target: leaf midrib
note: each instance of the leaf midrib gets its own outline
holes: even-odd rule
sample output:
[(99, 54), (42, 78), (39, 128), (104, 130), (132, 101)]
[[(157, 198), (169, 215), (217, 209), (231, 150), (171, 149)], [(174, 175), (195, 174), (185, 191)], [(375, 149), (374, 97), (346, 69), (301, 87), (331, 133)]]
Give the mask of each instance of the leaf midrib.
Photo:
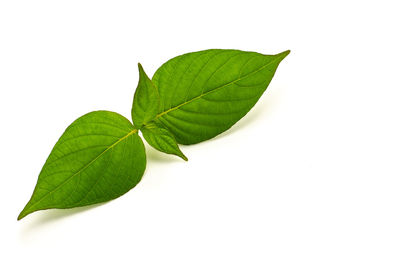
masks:
[(156, 117), (157, 118), (161, 117), (166, 114), (174, 110), (178, 109), (183, 106), (192, 102), (218, 90), (228, 86), (246, 78), (260, 71), (274, 63), (278, 60), (282, 59), (280, 57), (276, 59), (271, 61), (265, 65), (255, 71), (252, 72), (246, 75), (234, 80), (230, 82), (213, 89), (205, 93), (200, 94), (200, 95), (182, 103), (174, 107), (169, 108), (169, 109), (158, 114)]
[(36, 206), (44, 199), (49, 195), (54, 192), (59, 188), (69, 181), (74, 177), (79, 174), (87, 168), (103, 155), (109, 150), (116, 146), (119, 143), (127, 138), (133, 134), (138, 132), (138, 129), (134, 129), (128, 133), (124, 136), (119, 139), (114, 143), (112, 144), (95, 158), (88, 163), (80, 169), (80, 170), (69, 177), (64, 181), (52, 190), (47, 193), (43, 196), (37, 201), (33, 204), (28, 207), (28, 206), (22, 211), (19, 217), (19, 219), (20, 219), (26, 216), (29, 212), (25, 214), (23, 214), (24, 210), (25, 212), (30, 209), (31, 209)]

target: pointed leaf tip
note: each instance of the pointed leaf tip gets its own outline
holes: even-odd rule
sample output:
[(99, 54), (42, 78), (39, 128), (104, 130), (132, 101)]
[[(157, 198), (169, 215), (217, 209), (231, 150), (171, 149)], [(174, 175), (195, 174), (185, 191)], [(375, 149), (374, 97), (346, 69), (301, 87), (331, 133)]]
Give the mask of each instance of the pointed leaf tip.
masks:
[(17, 221), (21, 220), (22, 219), (28, 215), (34, 211), (29, 211), (29, 208), (28, 207), (30, 203), (30, 200), (25, 206), (18, 216)]
[(276, 56), (280, 56), (283, 60), (287, 55), (289, 55), (291, 51), (289, 50), (287, 50), (283, 52), (277, 54)]
[(139, 72), (144, 72), (144, 70), (140, 62), (138, 62), (138, 66)]
[(21, 212), (18, 216), (17, 221), (19, 221), (26, 216), (24, 214), (23, 216), (23, 211), (21, 211)]

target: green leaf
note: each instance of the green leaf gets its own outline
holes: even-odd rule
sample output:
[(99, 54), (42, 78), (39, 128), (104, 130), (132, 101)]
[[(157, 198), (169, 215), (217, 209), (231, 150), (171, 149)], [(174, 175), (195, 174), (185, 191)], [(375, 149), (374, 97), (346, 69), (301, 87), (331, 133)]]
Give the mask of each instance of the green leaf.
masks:
[(135, 92), (133, 101), (132, 110), (132, 117), (133, 123), (138, 130), (145, 124), (153, 120), (156, 116), (158, 112), (159, 106), (159, 95), (157, 90), (153, 83), (146, 74), (142, 67), (140, 63), (138, 64), (139, 72), (139, 80), (137, 88)]
[(280, 62), (291, 52), (287, 51), (276, 55), (265, 55), (253, 52), (247, 52), (236, 50), (227, 50), (213, 49), (181, 55), (170, 60), (161, 66), (153, 76), (152, 80), (159, 92), (160, 98), (160, 106), (156, 121), (161, 123), (172, 132), (178, 142), (184, 144), (194, 144), (212, 138), (228, 129), (244, 116), (255, 104), (268, 86)]
[(150, 145), (154, 148), (164, 153), (177, 155), (186, 161), (188, 160), (186, 156), (182, 153), (178, 146), (174, 137), (168, 130), (164, 128), (160, 125), (154, 123), (150, 123), (141, 129), (144, 138), (148, 143)]
[(146, 166), (146, 159), (144, 146), (132, 124), (125, 118), (117, 113), (105, 111), (97, 111), (86, 114), (74, 121), (65, 131), (52, 150), (39, 175), (38, 181), (31, 198), (18, 217), (20, 219), (35, 211), (53, 208), (58, 208), (62, 209), (83, 206), (106, 201), (117, 198), (130, 190), (140, 181)]

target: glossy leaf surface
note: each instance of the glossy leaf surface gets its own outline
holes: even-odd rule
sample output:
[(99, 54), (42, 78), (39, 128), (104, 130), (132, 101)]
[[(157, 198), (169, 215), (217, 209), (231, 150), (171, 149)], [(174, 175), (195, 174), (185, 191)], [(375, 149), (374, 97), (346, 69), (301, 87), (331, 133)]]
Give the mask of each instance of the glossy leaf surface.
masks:
[(211, 138), (227, 130), (239, 120), (254, 106), (269, 84), (279, 64), (289, 53), (288, 51), (275, 55), (265, 55), (253, 52), (247, 52), (236, 50), (227, 50), (214, 49), (185, 54), (174, 58), (162, 65), (153, 76), (152, 80), (159, 92), (160, 98), (159, 112), (156, 119), (172, 132), (178, 142), (184, 144), (194, 144)]
[(119, 197), (135, 186), (140, 180), (145, 170), (146, 160), (144, 146), (134, 127), (127, 119), (116, 113), (105, 111), (97, 111), (86, 114), (74, 121), (65, 131), (54, 147), (40, 172), (37, 184), (30, 200), (18, 217), (20, 219), (33, 212), (39, 210), (54, 208), (69, 208), (83, 206), (106, 201)]

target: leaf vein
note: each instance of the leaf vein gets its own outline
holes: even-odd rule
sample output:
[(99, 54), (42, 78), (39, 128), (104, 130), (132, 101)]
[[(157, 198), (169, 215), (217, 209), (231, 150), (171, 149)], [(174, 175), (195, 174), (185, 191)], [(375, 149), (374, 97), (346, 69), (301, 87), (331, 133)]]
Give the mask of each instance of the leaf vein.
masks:
[(267, 64), (252, 72), (246, 75), (235, 80), (218, 87), (211, 90), (198, 96), (191, 99), (185, 102), (160, 113), (155, 117), (158, 118), (159, 118), (172, 111), (180, 108), (180, 107), (192, 102), (206, 95), (210, 94), (239, 81), (246, 78), (251, 75), (256, 73), (264, 69), (269, 66), (273, 63), (275, 63), (276, 60), (272, 60)]
[(32, 207), (37, 206), (44, 198), (48, 196), (54, 192), (67, 182), (78, 174), (80, 173), (87, 168), (98, 159), (105, 153), (123, 140), (130, 136), (131, 135), (137, 132), (137, 129), (133, 129), (133, 130), (129, 132), (129, 133), (121, 138), (110, 146), (95, 158), (90, 162), (83, 167), (77, 172), (73, 175), (68, 178), (55, 188), (51, 191), (42, 196), (40, 199), (31, 205), (30, 204), (29, 209), (32, 209)]

